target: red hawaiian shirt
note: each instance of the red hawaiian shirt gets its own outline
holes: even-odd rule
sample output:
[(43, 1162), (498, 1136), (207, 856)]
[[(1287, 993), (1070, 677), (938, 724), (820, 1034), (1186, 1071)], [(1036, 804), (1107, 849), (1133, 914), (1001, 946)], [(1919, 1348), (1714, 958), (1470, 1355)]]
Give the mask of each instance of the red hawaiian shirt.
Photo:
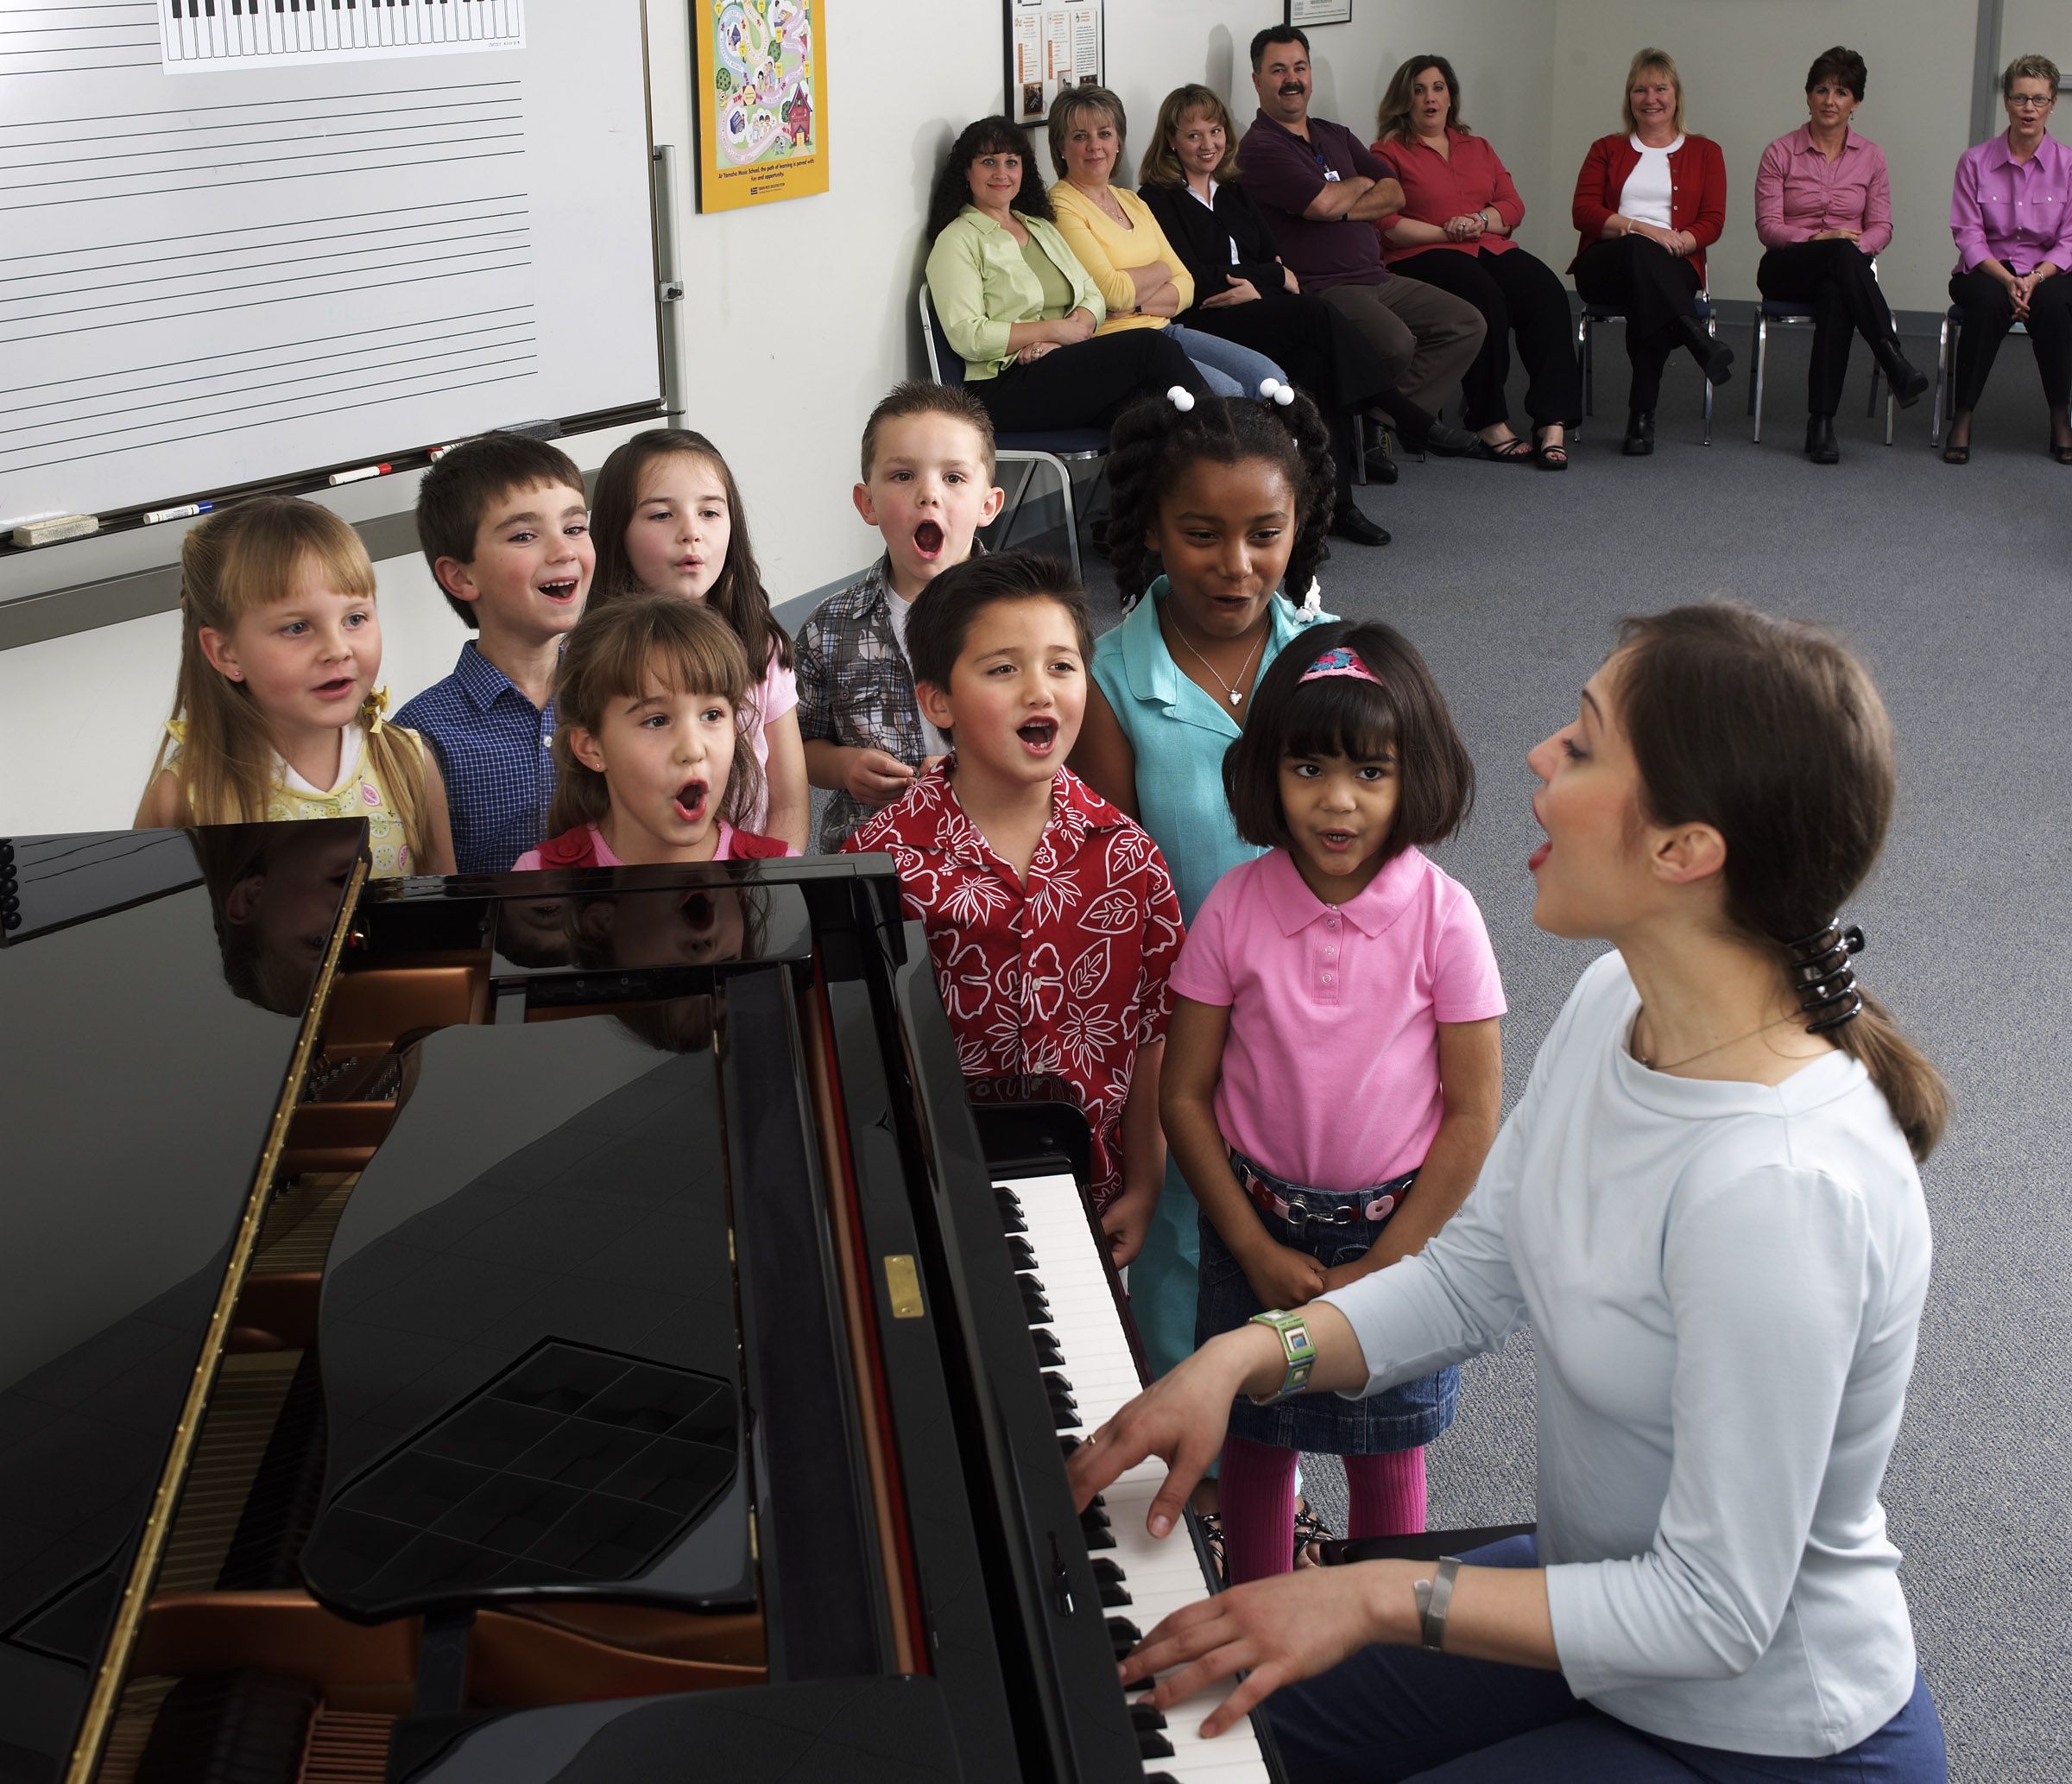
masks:
[(1093, 1194), (1103, 1208), (1121, 1191), (1121, 1120), (1138, 1050), (1165, 1038), (1168, 1015), (1167, 974), (1184, 935), (1179, 906), (1163, 856), (1145, 831), (1064, 768), (1055, 776), (1052, 812), (1023, 883), (963, 813), (952, 788), (954, 758), (919, 777), (904, 798), (872, 817), (843, 842), (843, 852), (890, 853), (899, 870), (906, 915), (925, 924), (938, 982), (967, 1079), (1052, 1074), (1071, 1086), (1092, 1127)]

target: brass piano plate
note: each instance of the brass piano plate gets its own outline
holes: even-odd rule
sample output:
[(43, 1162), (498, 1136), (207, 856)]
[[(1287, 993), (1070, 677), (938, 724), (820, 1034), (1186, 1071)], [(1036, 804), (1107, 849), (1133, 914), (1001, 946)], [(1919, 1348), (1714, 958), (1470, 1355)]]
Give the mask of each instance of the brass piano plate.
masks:
[(924, 1318), (925, 1314), (914, 1258), (910, 1254), (887, 1255), (884, 1262), (893, 1315), (900, 1319)]

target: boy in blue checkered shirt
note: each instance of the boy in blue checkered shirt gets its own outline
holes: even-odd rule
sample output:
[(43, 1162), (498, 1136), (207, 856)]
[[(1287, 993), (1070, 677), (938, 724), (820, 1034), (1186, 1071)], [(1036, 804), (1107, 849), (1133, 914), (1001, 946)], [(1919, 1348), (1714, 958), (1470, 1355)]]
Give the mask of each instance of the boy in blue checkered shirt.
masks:
[(550, 746), (555, 724), (551, 690), (564, 639), (584, 612), (595, 561), (582, 473), (557, 447), (524, 435), (495, 432), (463, 443), (443, 455), (423, 478), (415, 515), (426, 560), (451, 607), (477, 636), (464, 645), (453, 673), (408, 701), (396, 720), (420, 732), (437, 756), (451, 805), (457, 871), (499, 874), (540, 842), (555, 784)]
[(901, 797), (925, 762), (948, 748), (919, 712), (905, 642), (906, 618), (912, 604), (941, 571), (974, 554), (974, 533), (996, 517), (1005, 496), (995, 485), (993, 432), (986, 410), (964, 390), (925, 381), (908, 381), (895, 387), (872, 411), (862, 440), (862, 480), (852, 490), (857, 511), (885, 539), (886, 553), (861, 579), (820, 604), (795, 639), (799, 721), (812, 785), (834, 793), (814, 842), (817, 852), (831, 853), (877, 808)]

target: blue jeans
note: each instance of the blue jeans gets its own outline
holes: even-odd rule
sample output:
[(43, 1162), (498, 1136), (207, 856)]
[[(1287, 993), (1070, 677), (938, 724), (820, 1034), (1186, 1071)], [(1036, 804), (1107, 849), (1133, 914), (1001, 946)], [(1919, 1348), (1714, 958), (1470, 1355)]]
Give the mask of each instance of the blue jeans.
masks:
[(1278, 364), (1259, 351), (1177, 323), (1169, 323), (1163, 333), (1179, 345), (1215, 392), (1221, 396), (1257, 395), (1260, 383), (1268, 378), (1287, 383), (1287, 375)]
[[(1574, 1697), (1558, 1673), (1377, 1645), (1362, 1650), (1327, 1673), (1276, 1692), (1265, 1705), (1291, 1784), (1947, 1784), (1947, 1765), (1942, 1727), (1924, 1682), (1917, 1673), (1912, 1697), (1893, 1718), (1856, 1746), (1835, 1756), (1811, 1758), (1741, 1754), (1646, 1734)], [(1462, 1557), (1481, 1566), (1537, 1566), (1534, 1538), (1514, 1537)]]

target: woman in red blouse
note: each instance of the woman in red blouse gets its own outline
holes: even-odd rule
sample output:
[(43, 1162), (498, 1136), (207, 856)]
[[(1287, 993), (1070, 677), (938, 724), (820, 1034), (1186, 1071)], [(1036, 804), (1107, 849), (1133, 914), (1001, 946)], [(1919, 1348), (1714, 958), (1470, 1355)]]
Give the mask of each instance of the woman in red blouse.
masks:
[(1724, 160), (1715, 142), (1683, 130), (1684, 98), (1674, 62), (1665, 51), (1650, 48), (1640, 51), (1630, 66), (1623, 106), (1626, 133), (1602, 137), (1591, 145), (1578, 176), (1571, 212), (1582, 239), (1570, 270), (1584, 301), (1623, 313), (1632, 375), (1624, 451), (1629, 456), (1645, 456), (1654, 450), (1654, 418), (1663, 369), (1676, 346), (1686, 345), (1715, 385), (1728, 378), (1732, 350), (1709, 335), (1694, 301), (1704, 283), (1704, 250), (1722, 234), (1727, 204)]
[[(1401, 213), (1376, 220), (1390, 271), (1431, 282), (1475, 306), (1488, 325), (1482, 348), (1462, 379), (1466, 423), (1496, 458), (1559, 470), (1566, 467), (1565, 430), (1581, 419), (1581, 380), (1570, 336), (1570, 313), (1565, 293), (1550, 268), (1511, 239), (1526, 210), (1507, 170), (1489, 143), (1471, 133), (1461, 116), (1459, 88), (1450, 63), (1442, 56), (1420, 56), (1399, 66), (1382, 102), (1374, 152), (1394, 168), (1406, 195)], [(1510, 425), (1506, 393), (1513, 334), (1529, 376), (1525, 405), (1535, 427), (1532, 443), (1516, 437)]]

